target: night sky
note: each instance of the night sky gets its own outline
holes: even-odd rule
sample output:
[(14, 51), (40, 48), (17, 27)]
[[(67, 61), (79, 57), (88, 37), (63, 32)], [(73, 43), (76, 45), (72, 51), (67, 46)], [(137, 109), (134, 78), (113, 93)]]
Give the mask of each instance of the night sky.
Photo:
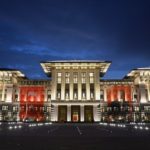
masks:
[(47, 78), (40, 65), (40, 61), (70, 59), (76, 60), (77, 59), (89, 59), (108, 60), (112, 62), (108, 72), (106, 73), (105, 78), (123, 78), (131, 69), (141, 67), (150, 67), (150, 1), (148, 0), (105, 0), (0, 0), (0, 67), (21, 69), (20, 70), (30, 78)]

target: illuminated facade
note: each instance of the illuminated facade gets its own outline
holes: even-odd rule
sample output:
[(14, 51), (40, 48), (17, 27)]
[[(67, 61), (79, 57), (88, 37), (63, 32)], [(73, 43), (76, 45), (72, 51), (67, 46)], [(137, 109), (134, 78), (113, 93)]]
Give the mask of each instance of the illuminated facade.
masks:
[(55, 61), (41, 62), (42, 68), (49, 78), (49, 80), (31, 80), (26, 78), (25, 75), (18, 70), (14, 70), (1, 68), (0, 71), (0, 121), (42, 121), (65, 122), (97, 122), (101, 121), (114, 122), (150, 121), (150, 68), (141, 68), (135, 69), (128, 73), (123, 79), (117, 80), (104, 80), (102, 78), (107, 71), (111, 63), (110, 61), (99, 61), (95, 60), (77, 61), (70, 60), (72, 61)]

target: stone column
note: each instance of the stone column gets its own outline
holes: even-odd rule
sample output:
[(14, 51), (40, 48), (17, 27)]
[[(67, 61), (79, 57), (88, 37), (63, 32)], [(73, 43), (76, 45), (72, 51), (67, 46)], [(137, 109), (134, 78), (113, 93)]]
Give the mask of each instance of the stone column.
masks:
[(17, 101), (20, 102), (20, 87), (15, 88), (17, 89), (18, 98)]
[(65, 100), (65, 71), (60, 71), (62, 72), (61, 85), (61, 100)]
[(51, 90), (52, 94), (51, 92), (51, 98), (52, 100), (56, 100), (56, 96), (57, 90), (56, 92), (57, 79), (57, 75), (56, 70), (52, 70), (52, 86)]
[(105, 86), (104, 89), (104, 101), (107, 102), (107, 90)]
[(54, 121), (58, 121), (58, 105), (55, 105), (54, 108), (55, 109), (54, 112)]
[(70, 87), (69, 88), (70, 92), (69, 90), (70, 94), (69, 92), (70, 98), (70, 100), (73, 100), (73, 73), (71, 69), (70, 74)]
[(79, 70), (78, 75), (78, 100), (81, 100), (81, 92), (82, 94), (81, 89), (81, 72)]
[(48, 89), (46, 88), (45, 87), (44, 98), (45, 103), (48, 99), (47, 97), (48, 93), (47, 94)]
[(68, 105), (67, 108), (67, 121), (70, 122), (71, 122), (71, 105)]
[(135, 87), (131, 86), (131, 102), (135, 101), (134, 100), (134, 88)]
[(83, 122), (84, 122), (84, 105), (81, 105), (80, 108), (80, 121)]
[(93, 114), (94, 122), (100, 121), (100, 116), (99, 118), (98, 110), (96, 109), (98, 109), (96, 105), (94, 105), (93, 108)]
[[(2, 88), (2, 101), (4, 101), (5, 88), (5, 83), (3, 83)], [(4, 82), (4, 81), (3, 80), (3, 82)]]
[(147, 91), (148, 97), (148, 101), (150, 101), (150, 86), (149, 88), (150, 85), (148, 83), (147, 86)]
[(94, 85), (95, 95), (95, 100), (100, 100), (100, 83), (99, 70), (95, 70), (94, 73), (94, 78), (95, 76), (94, 81), (94, 83), (95, 87)]
[(125, 101), (127, 101), (127, 88), (125, 87), (124, 91), (125, 97)]
[(91, 98), (90, 93), (90, 85), (89, 76), (89, 72), (87, 70), (86, 75), (86, 100), (90, 100), (90, 96)]
[(140, 96), (140, 103), (146, 103), (147, 102), (146, 97), (145, 86), (146, 85), (143, 84), (139, 85), (139, 86), (141, 98)]
[(118, 87), (117, 95), (118, 101), (121, 101), (120, 96), (120, 89)]

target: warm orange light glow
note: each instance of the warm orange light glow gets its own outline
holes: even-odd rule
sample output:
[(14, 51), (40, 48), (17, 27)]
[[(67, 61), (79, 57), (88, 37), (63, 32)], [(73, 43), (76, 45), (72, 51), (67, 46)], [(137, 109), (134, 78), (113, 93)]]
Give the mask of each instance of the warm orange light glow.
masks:
[[(44, 118), (44, 114), (43, 109), (40, 108), (43, 108), (44, 104), (44, 87), (42, 86), (38, 87), (34, 86), (30, 87), (32, 86), (24, 86), (26, 87), (21, 87), (20, 90), (20, 119), (22, 120), (27, 118), (31, 118), (33, 120), (37, 120), (39, 121), (43, 119)], [(23, 109), (24, 108), (26, 109)]]
[(113, 101), (119, 101), (120, 99), (120, 94), (119, 96), (121, 90), (125, 95), (124, 96), (124, 100), (130, 102), (131, 102), (132, 98), (131, 90), (131, 86), (129, 85), (114, 85), (112, 86), (111, 87), (107, 89), (107, 102), (110, 103)]

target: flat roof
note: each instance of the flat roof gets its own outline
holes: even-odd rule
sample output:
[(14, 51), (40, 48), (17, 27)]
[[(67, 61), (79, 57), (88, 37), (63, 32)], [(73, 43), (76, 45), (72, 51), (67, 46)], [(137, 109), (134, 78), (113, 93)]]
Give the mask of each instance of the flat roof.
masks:
[(78, 66), (82, 67), (80, 66), (89, 67), (87, 66), (93, 67), (93, 66), (100, 69), (101, 71), (99, 72), (103, 74), (100, 76), (103, 76), (105, 74), (109, 67), (111, 63), (111, 61), (107, 61), (95, 60), (55, 60), (51, 61), (43, 61), (40, 63), (45, 73), (49, 76), (49, 75), (51, 72), (52, 68), (68, 66), (67, 67), (75, 66), (73, 67), (80, 67)]
[(140, 68), (132, 69), (125, 77), (125, 78), (128, 77), (133, 77), (139, 74), (140, 73), (145, 72), (149, 72), (150, 74), (150, 67), (143, 67), (145, 68)]
[(16, 69), (4, 68), (0, 68), (0, 72), (5, 72), (15, 74), (19, 77), (25, 77), (25, 75), (20, 71)]
[(51, 61), (43, 61), (40, 63), (112, 63), (112, 61), (96, 60), (55, 60)]

